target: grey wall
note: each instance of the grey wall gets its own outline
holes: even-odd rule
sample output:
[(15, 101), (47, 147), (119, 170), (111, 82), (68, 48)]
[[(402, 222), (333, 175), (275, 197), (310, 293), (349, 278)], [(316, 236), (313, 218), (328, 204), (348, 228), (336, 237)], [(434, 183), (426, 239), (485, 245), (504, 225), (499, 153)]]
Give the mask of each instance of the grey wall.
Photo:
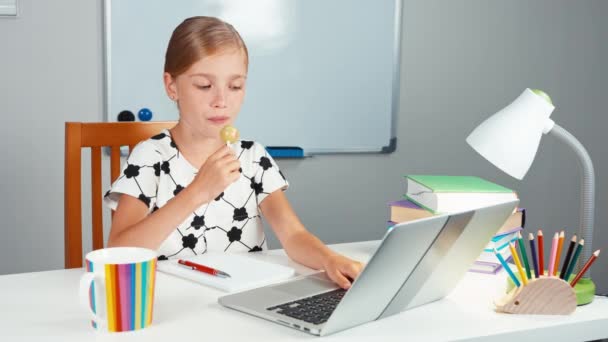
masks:
[(48, 1), (18, 0), (19, 18), (0, 18), (0, 116), (2, 120), (0, 127), (0, 144), (2, 148), (0, 224), (0, 273), (9, 273), (63, 268), (63, 188), (64, 122), (69, 121), (100, 121), (102, 117), (101, 3), (97, 1), (59, 0)]
[[(544, 89), (552, 98), (557, 107), (552, 118), (579, 138), (589, 151), (595, 164), (597, 179), (597, 199), (595, 248), (608, 247), (608, 215), (605, 210), (608, 202), (608, 155), (601, 149), (607, 142), (604, 130), (608, 127), (608, 118), (604, 105), (607, 93), (608, 72), (603, 62), (608, 58), (608, 2), (555, 0), (472, 1), (405, 0), (402, 43), (401, 90), (397, 151), (389, 155), (340, 155), (278, 161), (292, 184), (288, 196), (307, 227), (328, 243), (377, 239), (384, 234), (388, 200), (400, 198), (404, 191), (403, 175), (408, 173), (471, 174), (481, 176), (517, 190), (529, 215), (528, 230), (542, 229), (550, 232), (565, 229), (571, 234), (576, 232), (578, 223), (579, 171), (575, 156), (551, 137), (543, 138), (536, 161), (524, 181), (517, 181), (502, 173), (473, 152), (463, 140), (479, 122), (514, 99), (526, 87)], [(44, 1), (21, 0), (21, 18), (0, 20), (0, 95), (3, 123), (0, 127), (0, 141), (3, 147), (2, 188), (0, 258), (0, 274), (62, 268), (63, 263), (63, 126), (65, 121), (102, 121), (101, 46), (101, 1), (56, 0)], [(608, 292), (608, 258), (601, 256), (594, 268), (594, 277), (600, 291)], [(271, 247), (279, 247), (275, 239), (270, 237)]]

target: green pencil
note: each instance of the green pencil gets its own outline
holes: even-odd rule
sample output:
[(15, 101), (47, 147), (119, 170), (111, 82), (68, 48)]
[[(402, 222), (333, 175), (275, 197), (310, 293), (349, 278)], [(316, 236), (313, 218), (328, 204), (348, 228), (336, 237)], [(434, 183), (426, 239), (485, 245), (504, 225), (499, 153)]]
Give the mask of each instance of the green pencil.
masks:
[(577, 247), (571, 260), (567, 270), (566, 274), (563, 279), (567, 282), (569, 281), (569, 278), (573, 271), (575, 267), (584, 244), (584, 239), (581, 239), (579, 242)]
[(522, 256), (526, 271), (526, 276), (527, 274), (528, 279), (532, 279), (532, 276), (529, 264), (528, 258), (526, 252), (524, 243), (523, 238), (520, 232), (518, 232), (518, 243)]

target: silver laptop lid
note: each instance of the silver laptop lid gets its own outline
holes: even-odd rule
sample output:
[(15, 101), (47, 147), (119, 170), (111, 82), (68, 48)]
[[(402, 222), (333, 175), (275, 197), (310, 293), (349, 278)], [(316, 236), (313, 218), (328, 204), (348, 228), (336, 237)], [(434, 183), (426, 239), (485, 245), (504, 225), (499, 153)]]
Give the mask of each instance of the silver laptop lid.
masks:
[(500, 204), (460, 213), (442, 215), (397, 225), (386, 233), (380, 245), (368, 263), (321, 330), (321, 335), (325, 335), (394, 314), (409, 308), (427, 303), (442, 298), (451, 291), (481, 252), (491, 238), (511, 214), (519, 202), (515, 200)]

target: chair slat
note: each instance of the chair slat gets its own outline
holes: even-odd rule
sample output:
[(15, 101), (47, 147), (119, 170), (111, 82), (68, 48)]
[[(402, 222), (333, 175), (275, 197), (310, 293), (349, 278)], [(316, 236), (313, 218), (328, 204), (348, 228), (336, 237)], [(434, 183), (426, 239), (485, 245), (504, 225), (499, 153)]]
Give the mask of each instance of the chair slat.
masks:
[(92, 204), (92, 246), (94, 250), (103, 248), (103, 228), (102, 205), (102, 192), (101, 159), (101, 147), (91, 147), (91, 192), (92, 196), (91, 200)]
[[(112, 183), (118, 178), (120, 171), (120, 146), (111, 146), (111, 156), (110, 160), (111, 166), (110, 164), (111, 172), (111, 183)], [(112, 220), (114, 215), (114, 211), (112, 211), (111, 216)]]
[(120, 146), (111, 146), (111, 158), (110, 162), (111, 164), (111, 180), (112, 184), (118, 177), (120, 172)]

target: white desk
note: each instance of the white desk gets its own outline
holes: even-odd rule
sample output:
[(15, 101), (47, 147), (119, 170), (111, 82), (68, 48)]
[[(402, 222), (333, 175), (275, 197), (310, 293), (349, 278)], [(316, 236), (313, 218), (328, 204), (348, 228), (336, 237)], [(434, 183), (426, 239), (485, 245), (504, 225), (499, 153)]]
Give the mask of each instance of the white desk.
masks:
[[(305, 333), (222, 307), (216, 302), (222, 292), (158, 272), (153, 323), (149, 328), (133, 332), (106, 334), (95, 333), (89, 325), (88, 317), (78, 304), (78, 282), (83, 270), (74, 269), (0, 276), (0, 341), (90, 341), (231, 341), (278, 341), (318, 339)], [(468, 273), (452, 293), (444, 299), (394, 316), (321, 338), (330, 341), (367, 341), (378, 338), (382, 341), (430, 341), (490, 339), (494, 341), (570, 341), (599, 339), (608, 337), (608, 298), (597, 296), (592, 304), (578, 308), (571, 316), (525, 316), (493, 313), (493, 299), (500, 297), (504, 289), (505, 273), (496, 276)], [(378, 241), (335, 245), (331, 248), (365, 262), (377, 245)], [(294, 267), (300, 273), (308, 273), (312, 271), (289, 261), (281, 249), (259, 253), (257, 257)]]

